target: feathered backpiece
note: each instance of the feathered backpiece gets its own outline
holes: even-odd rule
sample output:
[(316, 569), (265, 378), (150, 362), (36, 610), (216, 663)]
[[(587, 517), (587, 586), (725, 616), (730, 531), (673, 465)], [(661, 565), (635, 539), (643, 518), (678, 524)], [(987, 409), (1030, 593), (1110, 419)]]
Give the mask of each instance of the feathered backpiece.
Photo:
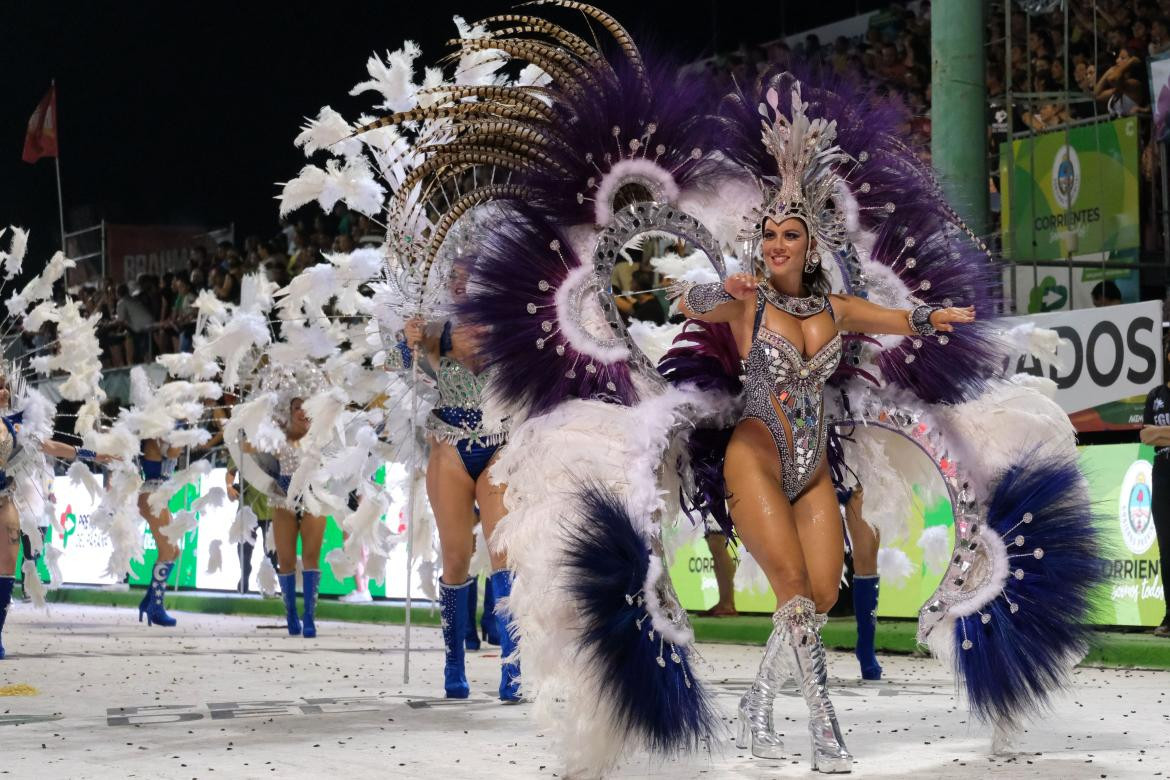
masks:
[[(840, 263), (846, 291), (882, 305), (904, 309), (923, 301), (934, 306), (974, 306), (980, 321), (951, 333), (928, 337), (884, 337), (874, 344), (851, 351), (845, 369), (870, 364), (881, 381), (910, 391), (929, 403), (963, 401), (985, 390), (988, 377), (997, 375), (1003, 350), (989, 321), (998, 313), (997, 270), (982, 241), (970, 231), (947, 202), (931, 169), (902, 141), (902, 130), (910, 118), (902, 105), (854, 79), (799, 65), (790, 70), (770, 70), (751, 86), (734, 90), (719, 105), (719, 152), (762, 184), (761, 205), (748, 215), (746, 258), (758, 261), (759, 232), (764, 218), (801, 217), (817, 242), (823, 261)], [(765, 115), (762, 140), (760, 115)]]

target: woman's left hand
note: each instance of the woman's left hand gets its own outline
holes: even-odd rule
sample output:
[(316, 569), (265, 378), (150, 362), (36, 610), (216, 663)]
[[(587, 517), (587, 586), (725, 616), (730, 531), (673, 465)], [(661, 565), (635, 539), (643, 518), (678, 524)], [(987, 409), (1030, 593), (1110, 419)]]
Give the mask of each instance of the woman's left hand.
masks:
[(952, 323), (970, 323), (976, 320), (974, 307), (950, 307), (936, 310), (930, 315), (930, 323), (938, 332), (953, 332), (954, 328)]

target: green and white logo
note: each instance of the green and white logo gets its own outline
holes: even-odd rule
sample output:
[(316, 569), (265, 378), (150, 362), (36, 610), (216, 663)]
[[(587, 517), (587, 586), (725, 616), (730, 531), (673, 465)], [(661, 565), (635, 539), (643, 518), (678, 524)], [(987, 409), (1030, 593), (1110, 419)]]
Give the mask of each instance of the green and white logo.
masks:
[(1119, 519), (1122, 538), (1129, 551), (1135, 555), (1142, 555), (1151, 547), (1157, 535), (1152, 516), (1152, 464), (1146, 460), (1135, 460), (1126, 471), (1119, 493)]
[(1075, 148), (1070, 145), (1063, 145), (1055, 155), (1051, 175), (1051, 182), (1053, 198), (1061, 209), (1071, 209), (1076, 201), (1079, 194), (1081, 179), (1081, 170), (1080, 161)]

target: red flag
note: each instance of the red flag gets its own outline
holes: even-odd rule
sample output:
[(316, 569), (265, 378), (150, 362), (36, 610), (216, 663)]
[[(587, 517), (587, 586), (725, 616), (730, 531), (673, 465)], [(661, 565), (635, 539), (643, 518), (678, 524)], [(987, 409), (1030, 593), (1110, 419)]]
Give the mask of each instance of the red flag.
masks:
[(43, 157), (57, 158), (58, 154), (57, 115), (55, 83), (39, 104), (29, 121), (22, 158), (26, 163), (33, 163)]

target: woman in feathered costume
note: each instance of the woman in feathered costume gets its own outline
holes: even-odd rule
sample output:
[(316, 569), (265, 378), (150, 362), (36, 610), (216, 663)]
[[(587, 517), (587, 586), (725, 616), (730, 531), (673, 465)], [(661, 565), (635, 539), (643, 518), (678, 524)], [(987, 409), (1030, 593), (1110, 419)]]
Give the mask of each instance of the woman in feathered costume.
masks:
[(840, 195), (835, 167), (851, 162), (835, 144), (835, 126), (823, 119), (809, 121), (797, 85), (793, 87), (791, 120), (780, 112), (774, 89), (768, 99), (776, 120), (764, 123), (764, 142), (775, 159), (780, 176), (757, 218), (759, 250), (767, 276), (762, 281), (749, 274), (733, 275), (722, 284), (692, 285), (683, 293), (681, 310), (691, 319), (729, 324), (744, 365), (745, 409), (727, 447), (724, 473), (735, 530), (766, 574), (779, 604), (760, 677), (740, 704), (740, 740), (750, 735), (754, 754), (778, 758), (782, 749), (771, 725), (771, 684), (781, 663), (790, 665), (809, 707), (814, 769), (832, 772), (849, 771), (851, 765), (826, 688), (827, 670), (820, 630), (837, 597), (844, 547), (836, 496), (825, 456), (828, 423), (824, 414), (824, 385), (841, 361), (841, 331), (925, 337), (974, 320), (973, 308), (934, 308), (925, 304), (908, 310), (888, 309), (852, 296), (827, 295), (829, 287), (820, 260), (821, 249), (841, 249), (845, 239), (845, 209), (832, 199)]
[[(486, 377), (478, 354), (474, 328), (449, 320), (428, 331), (422, 318), (413, 318), (405, 324), (406, 349), (392, 353), (391, 369), (410, 368), (409, 361), (421, 359), (428, 373), (435, 377), (439, 397), (425, 424), (429, 448), (426, 470), (427, 493), (438, 529), (443, 565), (439, 588), (445, 654), (444, 685), (447, 698), (467, 698), (470, 692), (464, 665), (465, 642), (473, 636), (477, 580), (470, 575), (475, 523), (480, 521), (491, 559), (489, 585), (494, 598), (505, 599), (511, 594), (512, 578), (504, 549), (490, 545), (494, 529), (505, 513), (502, 499), (507, 486), (490, 483), (487, 473), (507, 439), (506, 421), (485, 414)], [(507, 612), (497, 614), (502, 663), (498, 696), (504, 702), (519, 701), (519, 662), (515, 660), (516, 644)], [(452, 279), (452, 293), (457, 300), (464, 297), (470, 259), (458, 260)]]
[[(276, 393), (271, 416), (281, 431), (274, 452), (266, 452), (246, 440), (242, 444), (242, 449), (256, 459), (271, 479), (267, 489), (278, 562), (277, 577), (286, 611), (288, 634), (312, 638), (316, 637), (315, 610), (321, 574), (320, 556), (326, 525), (326, 515), (307, 511), (302, 497), (310, 488), (302, 483), (300, 491), (293, 487), (294, 478), (299, 472), (304, 453), (302, 447), (311, 422), (304, 405), (324, 383), (318, 368), (310, 362), (293, 369), (284, 366), (261, 368), (260, 390)], [(298, 615), (296, 592), (298, 540), (302, 565), (303, 611)]]
[[(24, 418), (24, 410), (11, 410), (12, 395), (7, 374), (0, 373), (0, 470), (0, 559), (0, 633), (2, 633), (15, 579), (15, 568), (20, 546), (21, 522), (15, 495), (18, 486), (10, 472), (12, 460), (21, 450), (21, 430)], [(66, 460), (94, 461), (98, 458), (93, 451), (47, 439), (40, 442), (38, 449), (45, 455)], [(0, 642), (0, 660), (6, 655)], [(33, 572), (25, 581), (38, 576)], [(39, 492), (40, 488), (33, 486), (33, 493)], [(40, 414), (49, 410), (41, 407)]]
[(178, 546), (161, 530), (171, 522), (169, 508), (165, 507), (156, 512), (150, 505), (150, 496), (168, 483), (173, 474), (177, 459), (181, 453), (181, 449), (165, 442), (161, 439), (145, 439), (141, 442), (138, 462), (143, 481), (138, 494), (138, 505), (140, 513), (147, 523), (155, 542), (157, 557), (152, 570), (151, 582), (139, 606), (139, 622), (145, 613), (148, 624), (169, 627), (176, 625), (177, 620), (165, 611), (164, 597), (169, 576), (180, 551)]

